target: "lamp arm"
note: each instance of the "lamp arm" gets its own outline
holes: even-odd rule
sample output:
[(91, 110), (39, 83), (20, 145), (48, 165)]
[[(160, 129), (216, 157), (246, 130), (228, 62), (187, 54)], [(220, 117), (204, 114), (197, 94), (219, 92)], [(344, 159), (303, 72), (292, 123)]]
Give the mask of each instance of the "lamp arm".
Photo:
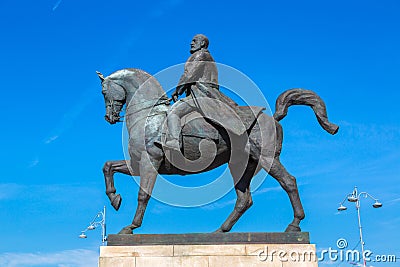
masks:
[(362, 192), (359, 194), (359, 198), (361, 195), (364, 195), (365, 198), (369, 197), (375, 201), (378, 201), (378, 199), (373, 197), (373, 196), (366, 192)]
[[(346, 196), (343, 200), (341, 203), (340, 201), (340, 205), (344, 205), (342, 204), (347, 200), (348, 196)], [(350, 194), (349, 193), (349, 195), (350, 195)]]
[[(91, 222), (90, 225), (93, 225), (97, 223), (101, 223), (100, 224), (105, 222), (105, 216), (104, 216), (103, 212), (98, 212)], [(101, 219), (100, 221), (96, 221), (96, 219), (100, 217), (101, 215)]]

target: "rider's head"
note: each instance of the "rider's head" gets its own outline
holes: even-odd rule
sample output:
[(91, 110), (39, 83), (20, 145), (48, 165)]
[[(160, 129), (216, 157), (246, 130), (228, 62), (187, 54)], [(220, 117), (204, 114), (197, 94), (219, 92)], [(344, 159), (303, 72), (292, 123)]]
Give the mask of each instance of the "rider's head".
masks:
[(198, 34), (194, 36), (192, 40), (191, 45), (190, 53), (192, 53), (192, 54), (197, 51), (203, 48), (207, 49), (209, 44), (209, 40), (208, 39), (205, 35), (201, 34)]

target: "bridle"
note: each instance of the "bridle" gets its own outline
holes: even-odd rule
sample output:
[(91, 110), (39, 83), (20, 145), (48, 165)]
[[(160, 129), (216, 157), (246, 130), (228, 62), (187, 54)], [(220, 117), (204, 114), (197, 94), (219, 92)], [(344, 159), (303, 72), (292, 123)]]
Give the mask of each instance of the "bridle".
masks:
[[(107, 114), (109, 114), (111, 112), (112, 117), (117, 119), (115, 122), (115, 123), (120, 122), (124, 122), (120, 119), (124, 116), (120, 116), (119, 114), (122, 110), (123, 103), (119, 102), (121, 101), (116, 101), (112, 98), (111, 98), (107, 100), (106, 105), (106, 113), (105, 117), (107, 121)], [(125, 88), (121, 85), (115, 82), (116, 81), (108, 80), (113, 83), (114, 83), (124, 89)], [(117, 112), (116, 106), (121, 106), (121, 108)], [(113, 104), (115, 103), (119, 103), (117, 105)], [(107, 94), (109, 91), (110, 90), (107, 90)]]

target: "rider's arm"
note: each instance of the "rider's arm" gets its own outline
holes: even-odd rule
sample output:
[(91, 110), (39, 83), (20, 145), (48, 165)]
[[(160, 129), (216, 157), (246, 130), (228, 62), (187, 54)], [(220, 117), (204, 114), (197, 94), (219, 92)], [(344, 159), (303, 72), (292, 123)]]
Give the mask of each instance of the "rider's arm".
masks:
[(185, 86), (183, 85), (178, 85), (176, 88), (175, 92), (171, 95), (172, 97), (172, 99), (175, 103), (178, 99), (178, 98), (182, 93), (183, 95), (184, 89), (185, 91)]
[(177, 88), (177, 93), (182, 94), (185, 90), (188, 87), (197, 82), (203, 77), (206, 65), (209, 64), (210, 58), (208, 58), (206, 54), (202, 52), (196, 55), (188, 60), (185, 65), (184, 72), (179, 81)]

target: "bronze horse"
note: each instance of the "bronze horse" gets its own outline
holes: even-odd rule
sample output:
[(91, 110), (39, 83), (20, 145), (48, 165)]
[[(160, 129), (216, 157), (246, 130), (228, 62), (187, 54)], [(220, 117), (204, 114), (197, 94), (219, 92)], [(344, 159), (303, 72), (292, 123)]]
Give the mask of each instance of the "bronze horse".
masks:
[(312, 91), (300, 89), (290, 89), (281, 94), (276, 101), (275, 113), (272, 117), (262, 113), (256, 114), (257, 120), (248, 127), (248, 156), (243, 163), (244, 170), (239, 172), (234, 169), (238, 166), (230, 162), (230, 141), (227, 132), (221, 127), (203, 118), (197, 119), (182, 128), (183, 155), (188, 161), (182, 160), (183, 164), (196, 162), (202, 155), (202, 143), (203, 139), (214, 140), (204, 136), (193, 134), (186, 135), (185, 131), (196, 129), (191, 123), (206, 129), (212, 129), (217, 133), (216, 152), (212, 161), (204, 169), (196, 171), (188, 171), (169, 162), (163, 149), (154, 145), (155, 141), (160, 140), (162, 134), (163, 124), (168, 112), (170, 105), (167, 95), (156, 79), (149, 74), (139, 69), (124, 69), (115, 72), (107, 77), (98, 72), (101, 82), (106, 108), (105, 120), (112, 125), (120, 121), (120, 112), (126, 104), (125, 119), (129, 135), (128, 151), (130, 156), (130, 160), (107, 161), (103, 169), (106, 187), (106, 193), (113, 207), (118, 210), (122, 200), (120, 195), (116, 193), (113, 175), (119, 173), (135, 176), (140, 176), (140, 187), (138, 195), (138, 204), (132, 223), (121, 230), (119, 234), (132, 234), (134, 229), (141, 226), (144, 214), (158, 174), (178, 174), (183, 175), (207, 171), (229, 162), (229, 168), (233, 177), (237, 199), (234, 209), (217, 232), (228, 232), (243, 214), (252, 204), (252, 199), (250, 189), (250, 182), (254, 175), (262, 168), (278, 181), (289, 197), (294, 213), (294, 220), (286, 227), (286, 232), (301, 231), (299, 224), (305, 215), (300, 199), (295, 177), (288, 173), (280, 161), (279, 157), (281, 152), (283, 136), (283, 131), (279, 121), (286, 116), (288, 109), (291, 105), (308, 105), (313, 109), (319, 123), (329, 134), (336, 134), (339, 127), (328, 121), (325, 104), (321, 98)]

